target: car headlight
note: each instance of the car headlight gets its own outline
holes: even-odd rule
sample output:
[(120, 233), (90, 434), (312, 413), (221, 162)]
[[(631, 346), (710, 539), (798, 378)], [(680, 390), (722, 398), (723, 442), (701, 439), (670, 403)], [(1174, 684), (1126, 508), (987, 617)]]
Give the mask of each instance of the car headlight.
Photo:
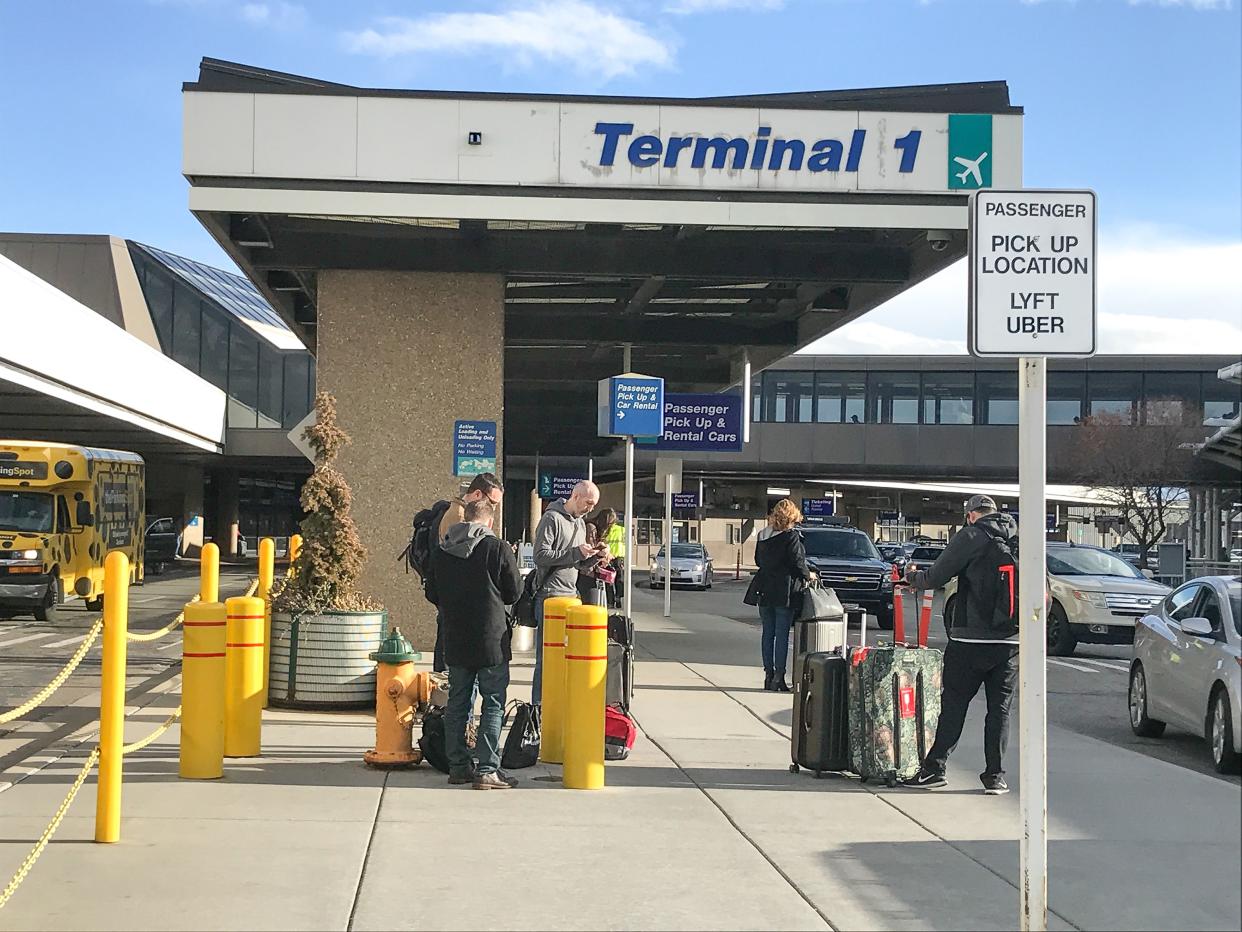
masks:
[(700, 563), (693, 564), (693, 572), (698, 573), (704, 571), (704, 564)]
[(1090, 591), (1076, 590), (1071, 590), (1073, 596), (1078, 600), (1089, 604), (1096, 607), (1107, 608), (1107, 602), (1103, 593)]
[(891, 590), (894, 584), (891, 575), (886, 573), (881, 575), (881, 589), (887, 590)]
[(22, 559), (31, 560), (39, 559), (41, 555), (40, 551), (36, 549), (28, 549), (23, 551), (22, 551), (20, 555)]

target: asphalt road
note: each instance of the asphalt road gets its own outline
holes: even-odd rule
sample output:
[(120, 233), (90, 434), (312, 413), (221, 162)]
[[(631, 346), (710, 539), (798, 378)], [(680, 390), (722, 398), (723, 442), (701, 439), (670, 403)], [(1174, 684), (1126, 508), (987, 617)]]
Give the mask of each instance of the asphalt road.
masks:
[[(99, 614), (86, 611), (80, 600), (67, 604), (55, 623), (38, 623), (29, 615), (0, 620), (0, 713), (21, 704), (50, 682), (74, 653)], [(0, 727), (0, 773), (98, 717), (101, 655), (100, 639), (96, 643), (70, 678), (47, 702), (22, 719)], [(154, 631), (169, 623), (198, 590), (197, 563), (183, 568), (172, 568), (164, 575), (149, 578), (144, 586), (130, 589), (130, 631)], [(127, 690), (131, 699), (179, 672), (180, 666), (181, 633), (179, 628), (154, 642), (129, 642), (127, 653)], [(253, 573), (221, 567), (221, 597), (243, 594)]]
[[(1163, 738), (1153, 739), (1135, 737), (1130, 727), (1127, 701), (1130, 646), (1080, 644), (1072, 657), (1047, 659), (1048, 720), (1051, 724), (1242, 786), (1242, 776), (1217, 774), (1213, 768), (1207, 744), (1202, 737), (1169, 726)], [(744, 571), (742, 580), (734, 580), (731, 574), (718, 574), (714, 589), (704, 592), (675, 589), (673, 595), (674, 612), (680, 609), (720, 615), (758, 627), (757, 609), (741, 603), (749, 577)], [(941, 610), (942, 601), (938, 594), (935, 601), (928, 646), (943, 648), (946, 641)], [(649, 591), (644, 574), (635, 573), (646, 611), (663, 599), (662, 590)], [(873, 618), (869, 618), (868, 642), (892, 635), (879, 630)], [(913, 624), (913, 608), (907, 605), (907, 628)], [(760, 666), (756, 643), (756, 668)], [(982, 691), (976, 701), (983, 702)]]

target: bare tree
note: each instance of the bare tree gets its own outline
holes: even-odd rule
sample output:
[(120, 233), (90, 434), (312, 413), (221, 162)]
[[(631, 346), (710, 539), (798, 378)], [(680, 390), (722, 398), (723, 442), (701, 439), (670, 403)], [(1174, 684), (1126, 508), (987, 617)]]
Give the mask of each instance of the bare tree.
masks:
[(1154, 399), (1147, 401), (1143, 426), (1134, 426), (1129, 419), (1112, 412), (1090, 416), (1082, 422), (1070, 451), (1071, 471), (1082, 484), (1094, 487), (1099, 497), (1119, 518), (1123, 532), (1139, 545), (1143, 562), (1156, 543), (1164, 538), (1178, 508), (1187, 501), (1186, 486), (1196, 467), (1192, 454), (1183, 447), (1189, 441), (1202, 438), (1202, 432), (1180, 399)]

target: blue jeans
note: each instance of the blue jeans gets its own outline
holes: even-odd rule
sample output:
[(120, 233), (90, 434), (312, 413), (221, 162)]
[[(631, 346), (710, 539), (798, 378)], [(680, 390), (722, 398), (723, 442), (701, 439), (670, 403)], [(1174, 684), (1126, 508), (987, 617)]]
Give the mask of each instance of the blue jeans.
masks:
[(540, 591), (536, 596), (535, 600), (536, 636), (535, 662), (532, 677), (532, 697), (531, 701), (533, 705), (541, 705), (541, 700), (544, 616), (544, 604), (549, 595)]
[(783, 677), (785, 673), (791, 625), (793, 620), (793, 609), (788, 607), (764, 606), (760, 605), (759, 610), (762, 624), (761, 643), (762, 659), (765, 672)]
[(500, 767), (500, 741), (509, 675), (508, 663), (504, 663), (476, 670), (457, 666), (449, 667), (449, 696), (445, 713), (446, 745), (451, 775), (468, 774), (473, 764), (465, 733), (473, 695), (476, 688), (482, 697), (482, 709), (475, 750), (478, 759), (477, 774), (494, 773)]

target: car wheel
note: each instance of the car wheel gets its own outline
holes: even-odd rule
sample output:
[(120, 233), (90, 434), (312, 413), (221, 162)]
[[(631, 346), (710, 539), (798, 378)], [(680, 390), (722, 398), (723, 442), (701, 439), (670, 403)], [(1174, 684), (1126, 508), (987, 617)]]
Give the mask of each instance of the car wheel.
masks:
[(1052, 656), (1070, 656), (1077, 647), (1078, 642), (1072, 631), (1064, 610), (1059, 602), (1054, 601), (1048, 616), (1047, 629), (1047, 653)]
[(1150, 718), (1147, 711), (1148, 705), (1145, 671), (1140, 663), (1135, 663), (1131, 672), (1128, 699), (1130, 722), (1134, 734), (1140, 737), (1158, 738), (1162, 735), (1166, 727), (1166, 723)]
[(648, 585), (650, 589), (654, 590), (660, 587), (655, 580), (650, 580)]
[(57, 622), (59, 611), (64, 602), (63, 584), (58, 576), (50, 582), (42, 604), (34, 609), (34, 618), (40, 622)]
[(1235, 749), (1233, 731), (1232, 715), (1227, 691), (1222, 687), (1217, 686), (1210, 709), (1210, 723), (1208, 736), (1215, 770), (1221, 774), (1236, 773), (1242, 770), (1242, 755)]
[(879, 608), (876, 612), (877, 622), (878, 628), (882, 630), (894, 630), (894, 615), (892, 609)]

